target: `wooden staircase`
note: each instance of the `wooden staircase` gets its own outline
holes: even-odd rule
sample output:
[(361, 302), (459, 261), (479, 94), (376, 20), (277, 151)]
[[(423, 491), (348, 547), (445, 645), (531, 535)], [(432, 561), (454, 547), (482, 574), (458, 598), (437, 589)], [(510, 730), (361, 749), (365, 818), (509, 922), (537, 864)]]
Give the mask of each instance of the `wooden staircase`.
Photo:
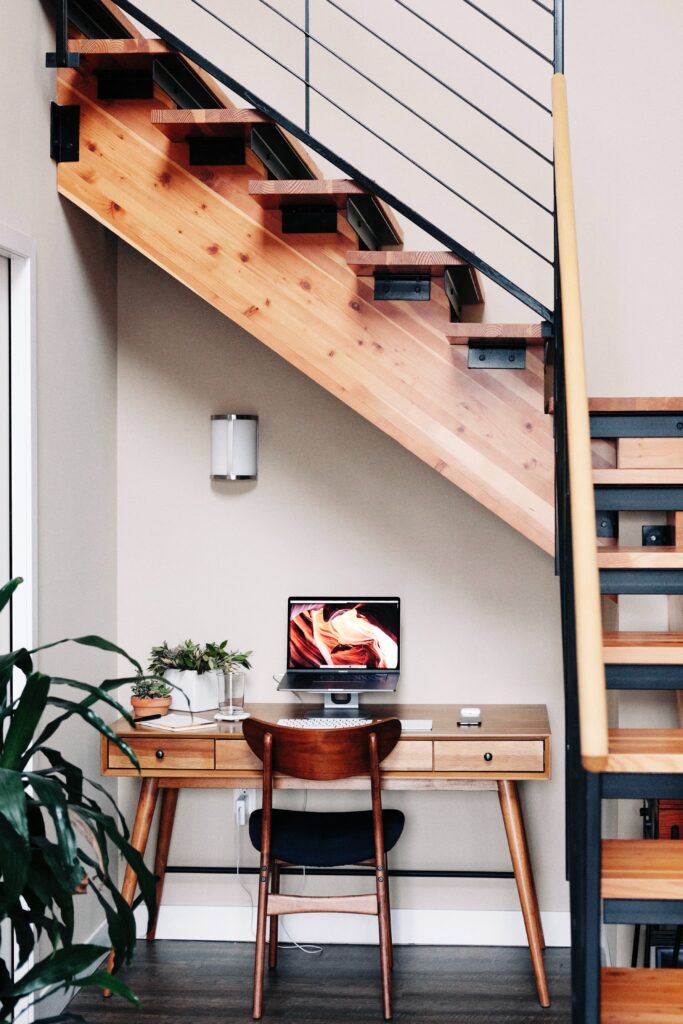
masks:
[[(390, 208), (354, 181), (324, 178), (302, 147), (258, 110), (237, 108), (208, 78), (201, 82), (211, 93), (210, 107), (182, 107), (151, 77), (157, 62), (173, 58), (189, 65), (161, 40), (72, 38), (69, 49), (81, 55), (80, 68), (58, 71), (58, 103), (80, 107), (80, 160), (58, 164), (58, 191), (103, 224), (547, 552), (554, 547), (552, 423), (544, 410), (544, 354), (536, 328), (487, 326), (498, 336), (515, 330), (524, 350), (523, 370), (468, 369), (469, 344), (451, 346), (449, 337), (464, 319), (481, 319), (484, 296), (480, 274), (452, 252), (403, 252), (403, 232)], [(480, 345), (479, 323), (472, 323), (472, 338)]]

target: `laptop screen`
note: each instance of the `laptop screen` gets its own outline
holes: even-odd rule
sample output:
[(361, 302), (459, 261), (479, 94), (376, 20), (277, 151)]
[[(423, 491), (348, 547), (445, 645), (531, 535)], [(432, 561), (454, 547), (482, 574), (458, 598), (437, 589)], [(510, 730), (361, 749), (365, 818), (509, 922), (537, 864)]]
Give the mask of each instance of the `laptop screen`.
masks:
[(288, 605), (288, 669), (302, 670), (317, 669), (350, 669), (357, 671), (398, 670), (400, 666), (400, 599), (394, 598), (290, 598)]

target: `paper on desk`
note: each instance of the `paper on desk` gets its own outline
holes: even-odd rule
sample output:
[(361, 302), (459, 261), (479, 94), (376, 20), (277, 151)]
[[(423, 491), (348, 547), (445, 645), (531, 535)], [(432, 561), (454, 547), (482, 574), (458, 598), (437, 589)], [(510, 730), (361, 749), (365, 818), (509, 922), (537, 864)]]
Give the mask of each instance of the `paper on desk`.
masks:
[(168, 714), (162, 718), (148, 721), (138, 719), (135, 725), (142, 725), (150, 728), (171, 731), (181, 731), (192, 730), (214, 725), (214, 722), (204, 719), (193, 718), (179, 714)]
[(425, 732), (432, 731), (433, 725), (432, 720), (400, 720), (402, 729), (405, 732)]

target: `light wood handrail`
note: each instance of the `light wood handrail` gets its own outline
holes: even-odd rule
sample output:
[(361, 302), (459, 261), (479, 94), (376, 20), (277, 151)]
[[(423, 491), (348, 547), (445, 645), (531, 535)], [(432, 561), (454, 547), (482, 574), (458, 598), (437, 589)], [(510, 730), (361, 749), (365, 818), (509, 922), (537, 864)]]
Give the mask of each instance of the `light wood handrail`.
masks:
[(607, 700), (602, 644), (602, 623), (595, 529), (595, 501), (593, 484), (588, 401), (587, 395), (576, 230), (573, 194), (566, 82), (564, 75), (555, 73), (552, 82), (556, 200), (563, 329), (569, 476), (571, 492), (571, 505), (577, 673), (582, 764), (590, 771), (599, 771), (605, 768), (608, 755), (608, 733)]

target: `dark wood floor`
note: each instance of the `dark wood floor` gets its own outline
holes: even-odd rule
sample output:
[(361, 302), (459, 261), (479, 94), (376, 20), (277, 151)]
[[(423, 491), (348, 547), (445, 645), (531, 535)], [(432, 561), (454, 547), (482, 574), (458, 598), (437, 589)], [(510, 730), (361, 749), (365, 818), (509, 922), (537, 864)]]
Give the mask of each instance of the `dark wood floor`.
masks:
[[(528, 951), (523, 948), (494, 948), (405, 946), (396, 948), (394, 975), (394, 1020), (399, 1024), (528, 1024), (567, 1024), (569, 1020), (569, 949), (550, 949), (545, 954), (552, 1006), (543, 1011), (536, 1001)], [(158, 941), (153, 944), (139, 943), (136, 960), (123, 976), (143, 1002), (139, 1011), (118, 999), (103, 1000), (99, 993), (81, 992), (70, 1006), (91, 1024), (230, 1024), (249, 1021), (254, 948), (251, 944), (177, 941)], [(298, 950), (280, 950), (278, 971), (266, 974), (264, 1023), (285, 1021), (309, 1024), (381, 1024), (378, 949), (370, 946), (327, 946), (321, 956), (306, 955)]]

